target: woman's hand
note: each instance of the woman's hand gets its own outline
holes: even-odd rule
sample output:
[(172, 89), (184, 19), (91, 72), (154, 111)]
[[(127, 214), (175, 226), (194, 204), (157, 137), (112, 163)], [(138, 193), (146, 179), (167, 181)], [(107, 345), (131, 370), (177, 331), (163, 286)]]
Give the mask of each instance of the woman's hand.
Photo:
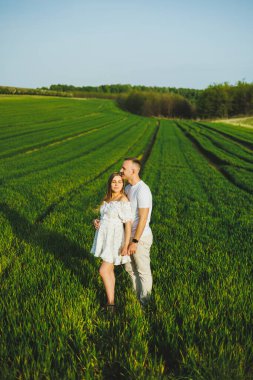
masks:
[(128, 246), (126, 245), (124, 245), (121, 250), (121, 255), (124, 256), (128, 255)]
[(96, 230), (98, 230), (100, 226), (100, 220), (98, 219), (94, 219), (93, 222), (93, 224)]

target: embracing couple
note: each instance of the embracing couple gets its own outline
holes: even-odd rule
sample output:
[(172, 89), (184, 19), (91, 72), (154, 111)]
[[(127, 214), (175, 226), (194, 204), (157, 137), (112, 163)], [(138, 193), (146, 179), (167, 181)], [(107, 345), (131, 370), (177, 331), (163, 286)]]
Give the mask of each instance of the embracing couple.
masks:
[[(112, 173), (108, 181), (107, 193), (100, 207), (100, 219), (95, 219), (93, 222), (96, 231), (91, 251), (96, 257), (100, 257), (103, 261), (99, 270), (101, 276), (105, 287), (107, 298), (106, 308), (111, 310), (115, 308), (115, 302), (114, 298), (115, 290), (115, 281), (114, 266), (124, 264), (126, 270), (129, 274), (136, 294), (142, 305), (147, 302), (151, 293), (152, 285), (152, 277), (150, 265), (150, 250), (153, 240), (152, 232), (149, 225), (152, 209), (152, 195), (148, 186), (143, 182), (139, 176), (141, 166), (141, 162), (135, 158), (125, 158), (120, 171)], [(128, 184), (124, 189), (124, 179), (128, 180)]]

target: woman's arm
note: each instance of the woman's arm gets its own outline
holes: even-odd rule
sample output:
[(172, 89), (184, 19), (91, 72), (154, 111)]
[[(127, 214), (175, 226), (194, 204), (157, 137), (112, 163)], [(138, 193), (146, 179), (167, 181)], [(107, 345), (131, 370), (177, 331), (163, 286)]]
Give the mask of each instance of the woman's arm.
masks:
[(132, 225), (131, 221), (129, 221), (125, 223), (125, 229), (124, 244), (121, 251), (121, 255), (127, 255), (128, 246), (130, 241), (131, 233), (131, 223)]
[(98, 230), (100, 226), (100, 220), (99, 219), (95, 219), (94, 218), (93, 223), (94, 228)]
[[(95, 229), (98, 230), (100, 226), (100, 217), (99, 217), (95, 219), (93, 219), (92, 223)], [(100, 212), (100, 207), (102, 206), (99, 206), (94, 209), (94, 213), (95, 213), (99, 214)], [(101, 214), (100, 215), (101, 217)]]
[(129, 221), (125, 223), (125, 237), (124, 246), (128, 246), (130, 241), (131, 233), (131, 221)]

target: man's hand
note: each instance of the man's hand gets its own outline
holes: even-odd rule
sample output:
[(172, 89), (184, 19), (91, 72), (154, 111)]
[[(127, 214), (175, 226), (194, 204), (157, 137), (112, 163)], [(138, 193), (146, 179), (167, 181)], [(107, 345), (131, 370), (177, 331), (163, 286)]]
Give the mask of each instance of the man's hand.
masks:
[(121, 255), (124, 256), (128, 255), (128, 246), (123, 246), (121, 250)]
[(94, 219), (93, 222), (93, 224), (96, 230), (98, 230), (100, 226), (100, 220), (98, 219)]
[(131, 242), (130, 243), (128, 247), (128, 255), (131, 255), (136, 253), (137, 247), (137, 243)]

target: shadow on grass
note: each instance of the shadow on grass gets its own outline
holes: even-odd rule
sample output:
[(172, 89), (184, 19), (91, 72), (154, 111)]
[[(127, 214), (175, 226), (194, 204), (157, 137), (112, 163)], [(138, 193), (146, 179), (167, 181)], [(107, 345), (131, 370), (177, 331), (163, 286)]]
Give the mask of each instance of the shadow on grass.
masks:
[[(71, 271), (72, 274), (77, 277), (81, 284), (85, 287), (95, 286), (97, 293), (98, 302), (104, 303), (105, 299), (105, 291), (101, 280), (99, 282), (99, 275), (97, 269), (97, 261), (89, 252), (79, 245), (72, 241), (61, 233), (49, 230), (42, 224), (32, 224), (23, 216), (18, 212), (10, 207), (5, 203), (0, 203), (0, 210), (9, 222), (15, 235), (20, 241), (24, 241), (33, 247), (39, 247), (44, 251), (53, 254), (56, 259), (63, 263), (66, 268)], [(104, 379), (112, 379), (131, 378), (131, 370), (126, 363), (125, 355), (118, 355), (121, 349), (122, 339), (120, 326), (125, 317), (125, 310), (126, 290), (130, 285), (130, 281), (125, 271), (121, 267), (115, 268), (116, 280), (116, 288), (117, 312), (115, 316), (105, 314), (100, 310), (97, 321), (99, 327), (92, 338), (95, 344), (98, 357), (102, 357), (101, 370)], [(131, 340), (125, 344), (126, 356), (131, 346)]]
[[(0, 210), (8, 220), (16, 237), (35, 247), (41, 247), (43, 251), (46, 251), (51, 253), (69, 269), (79, 280), (83, 285), (88, 287), (90, 285), (90, 281), (96, 280), (94, 274), (97, 273), (94, 257), (89, 252), (79, 245), (72, 241), (62, 234), (58, 232), (48, 230), (41, 224), (32, 224), (23, 216), (15, 210), (11, 208), (5, 203), (0, 203)], [(83, 260), (88, 264), (85, 271), (83, 269)]]

